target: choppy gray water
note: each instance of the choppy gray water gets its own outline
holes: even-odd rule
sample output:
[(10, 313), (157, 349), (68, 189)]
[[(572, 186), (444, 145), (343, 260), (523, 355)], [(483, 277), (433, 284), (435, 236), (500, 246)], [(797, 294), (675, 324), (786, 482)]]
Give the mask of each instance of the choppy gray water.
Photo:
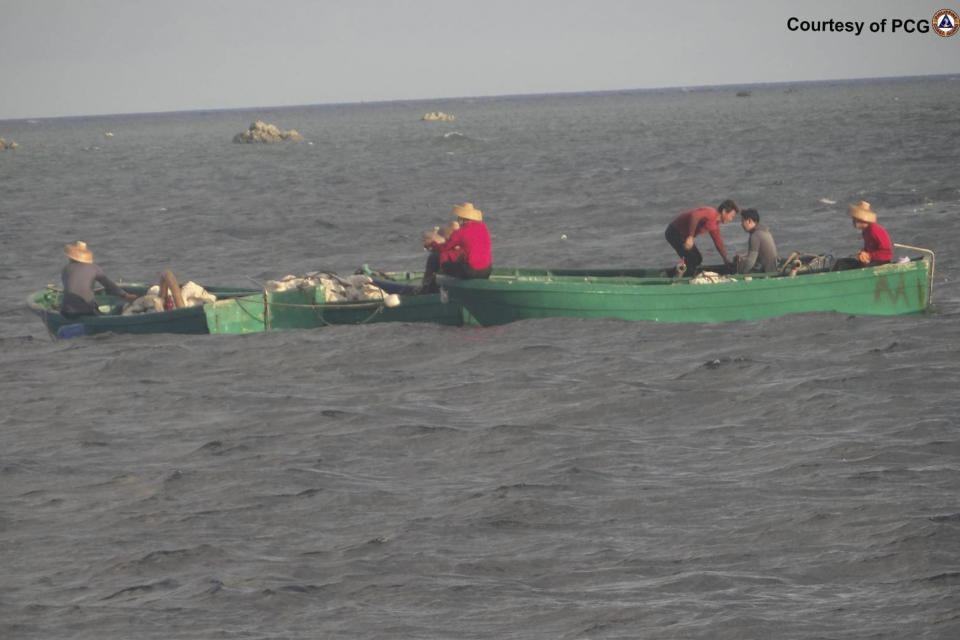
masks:
[[(952, 638), (960, 636), (960, 471), (958, 323), (960, 80), (934, 79), (760, 88), (744, 99), (730, 89), (355, 105), (269, 110), (0, 122), (0, 135), (22, 146), (0, 155), (3, 269), (0, 290), (0, 637), (13, 639), (200, 638)], [(482, 329), (386, 324), (242, 336), (106, 336), (54, 342), (22, 304), (29, 293), (58, 278), (63, 243), (86, 239), (109, 275), (131, 281), (151, 280), (165, 267), (198, 282), (235, 285), (319, 268), (350, 272), (365, 261), (379, 268), (420, 268), (419, 231), (445, 220), (451, 204), (469, 199), (486, 213), (498, 265), (661, 265), (675, 260), (661, 233), (673, 214), (727, 197), (759, 209), (781, 248), (849, 255), (861, 240), (842, 213), (847, 202), (869, 199), (895, 241), (937, 251), (933, 313), (893, 318), (815, 314), (715, 326), (556, 319)], [(255, 147), (230, 143), (254, 118), (299, 130), (312, 144)], [(745, 234), (732, 224), (722, 230), (729, 246), (742, 252)], [(439, 109), (455, 114), (454, 123), (422, 123), (422, 113)]]

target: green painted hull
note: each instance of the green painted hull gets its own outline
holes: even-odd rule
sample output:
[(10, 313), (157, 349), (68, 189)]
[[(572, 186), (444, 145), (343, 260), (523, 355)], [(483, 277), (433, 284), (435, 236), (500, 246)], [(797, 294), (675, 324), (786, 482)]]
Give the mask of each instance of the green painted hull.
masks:
[(388, 307), (378, 300), (355, 302), (323, 302), (323, 288), (307, 288), (309, 289), (262, 293), (205, 304), (206, 324), (211, 334), (239, 334), (292, 329), (308, 329), (332, 325), (352, 325), (385, 322), (426, 322), (458, 326), (469, 322), (458, 305), (443, 304), (439, 294), (405, 296), (398, 307)]
[[(204, 306), (207, 325), (211, 334), (241, 334), (294, 329), (310, 329), (332, 325), (353, 325), (386, 322), (423, 322), (457, 326), (472, 322), (459, 305), (444, 304), (439, 294), (409, 295), (402, 296), (400, 306), (388, 307), (383, 300), (372, 300), (341, 302), (325, 302), (322, 286), (287, 291), (265, 292), (215, 302)], [(378, 275), (397, 287), (414, 287), (421, 283), (422, 273), (404, 272), (374, 273), (367, 269), (368, 275)]]
[[(260, 292), (251, 295), (220, 301), (205, 305), (206, 321), (210, 334), (241, 334), (294, 329), (308, 329), (332, 325), (350, 325), (386, 322), (429, 323), (451, 326), (474, 325), (478, 324), (461, 305), (443, 301), (440, 294), (403, 295), (399, 306), (389, 308), (380, 300), (352, 302), (324, 302), (323, 288), (307, 288), (278, 292)], [(494, 270), (494, 277), (523, 275), (532, 276), (551, 274), (613, 276), (630, 275), (640, 277), (664, 276), (664, 271), (657, 269), (601, 269), (597, 270), (522, 268), (499, 268)], [(363, 272), (382, 282), (386, 281), (397, 287), (415, 287), (421, 283), (423, 273), (411, 272), (376, 272), (364, 265)]]
[[(103, 315), (66, 319), (57, 310), (61, 305), (62, 293), (58, 288), (52, 286), (33, 294), (27, 300), (28, 307), (41, 317), (50, 334), (60, 337), (74, 337), (104, 333), (150, 334), (155, 333), (198, 334), (238, 334), (291, 329), (309, 329), (331, 325), (346, 325), (385, 322), (428, 322), (446, 325), (476, 324), (459, 306), (443, 303), (439, 294), (403, 296), (400, 306), (389, 308), (381, 300), (323, 303), (323, 288), (313, 288), (267, 293), (251, 289), (206, 287), (219, 299), (214, 303), (182, 309), (125, 316), (120, 314), (126, 301), (101, 291), (96, 296)], [(412, 286), (420, 283), (421, 273), (389, 274), (399, 286)], [(125, 290), (139, 295), (145, 292), (148, 285), (123, 284)]]
[(929, 307), (932, 275), (932, 258), (923, 257), (906, 263), (851, 270), (805, 274), (794, 277), (769, 275), (737, 276), (735, 281), (710, 284), (691, 284), (689, 278), (637, 277), (545, 274), (494, 275), (488, 280), (461, 280), (441, 275), (438, 279), (452, 303), (462, 305), (481, 325), (492, 326), (524, 319), (557, 317), (602, 318), (659, 322), (699, 322), (748, 321), (795, 313), (832, 311), (851, 314), (892, 315), (920, 312)]
[[(31, 295), (27, 301), (28, 308), (41, 317), (50, 334), (60, 337), (73, 337), (106, 333), (146, 334), (161, 333), (192, 334), (209, 334), (204, 309), (199, 306), (157, 313), (148, 313), (124, 316), (120, 313), (126, 300), (101, 292), (97, 292), (96, 299), (104, 315), (66, 318), (57, 311), (61, 305), (62, 292), (56, 287), (48, 287)], [(253, 293), (250, 288), (206, 287), (209, 291), (219, 298)], [(124, 283), (123, 288), (131, 293), (142, 295), (150, 285)]]

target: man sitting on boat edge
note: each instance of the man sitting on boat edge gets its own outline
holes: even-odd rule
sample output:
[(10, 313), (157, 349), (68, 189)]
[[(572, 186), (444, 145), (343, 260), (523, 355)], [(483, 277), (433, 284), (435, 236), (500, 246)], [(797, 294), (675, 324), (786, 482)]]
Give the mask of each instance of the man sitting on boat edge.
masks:
[(727, 257), (718, 225), (729, 223), (741, 211), (733, 200), (725, 199), (716, 209), (706, 206), (695, 208), (679, 215), (666, 227), (665, 238), (685, 263), (685, 273), (691, 276), (695, 275), (697, 269), (703, 262), (702, 256), (694, 242), (695, 237), (705, 232), (710, 234), (715, 246), (723, 261), (726, 268), (730, 271), (730, 261)]
[(424, 240), (424, 247), (430, 251), (425, 267), (421, 293), (437, 292), (436, 274), (438, 271), (444, 274), (463, 279), (488, 279), (492, 270), (491, 241), (489, 231), (483, 221), (482, 212), (474, 207), (472, 203), (466, 202), (454, 206), (452, 212), (458, 219), (450, 226), (448, 238), (442, 235), (436, 230), (427, 234)]
[(851, 217), (854, 228), (862, 231), (864, 246), (857, 254), (856, 258), (844, 258), (837, 260), (833, 270), (838, 270), (877, 266), (890, 263), (892, 259), (892, 243), (886, 230), (877, 223), (877, 214), (872, 210), (869, 202), (861, 201), (856, 204), (851, 204), (847, 209), (847, 215)]

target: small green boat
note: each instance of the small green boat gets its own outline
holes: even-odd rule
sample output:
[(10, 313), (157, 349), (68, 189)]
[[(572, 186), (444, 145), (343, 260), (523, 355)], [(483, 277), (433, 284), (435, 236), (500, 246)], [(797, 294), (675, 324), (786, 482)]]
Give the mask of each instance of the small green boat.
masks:
[[(292, 329), (307, 329), (332, 325), (350, 325), (387, 322), (425, 322), (457, 326), (473, 322), (459, 305), (444, 304), (439, 293), (401, 296), (396, 306), (390, 306), (387, 298), (353, 301), (326, 302), (324, 288), (319, 286), (277, 291), (261, 291), (249, 295), (229, 298), (204, 305), (207, 326), (211, 334), (240, 334)], [(371, 272), (366, 266), (362, 271), (368, 275), (379, 275), (373, 282), (389, 291), (393, 289), (408, 292), (421, 283), (422, 274), (410, 272)]]
[[(31, 294), (27, 300), (27, 306), (42, 319), (51, 335), (61, 338), (76, 337), (110, 332), (138, 334), (166, 333), (189, 334), (209, 334), (205, 313), (202, 306), (189, 307), (162, 312), (122, 315), (123, 307), (128, 301), (100, 290), (95, 295), (102, 315), (67, 318), (59, 314), (62, 298), (62, 289), (49, 284), (45, 289)], [(219, 299), (247, 295), (256, 292), (250, 288), (206, 287), (208, 291)], [(137, 295), (144, 295), (151, 285), (122, 283), (124, 290)]]
[(851, 314), (892, 315), (921, 312), (931, 303), (934, 254), (925, 248), (896, 246), (921, 252), (922, 256), (902, 262), (867, 268), (806, 273), (793, 277), (776, 273), (727, 276), (717, 282), (701, 283), (695, 278), (663, 277), (663, 271), (647, 270), (645, 275), (599, 275), (596, 269), (589, 275), (565, 274), (558, 270), (543, 274), (492, 275), (489, 280), (462, 280), (440, 275), (438, 281), (451, 302), (464, 308), (483, 326), (499, 325), (523, 319), (556, 317), (601, 318), (659, 322), (718, 322), (739, 320), (748, 321), (794, 313), (831, 311)]

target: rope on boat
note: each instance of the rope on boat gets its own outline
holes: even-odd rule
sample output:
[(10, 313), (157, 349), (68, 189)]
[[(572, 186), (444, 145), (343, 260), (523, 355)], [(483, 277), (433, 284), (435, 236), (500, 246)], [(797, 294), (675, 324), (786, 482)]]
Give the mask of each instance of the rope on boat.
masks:
[[(344, 301), (329, 303), (322, 303), (314, 302), (310, 304), (284, 303), (268, 301), (268, 288), (266, 284), (250, 276), (246, 277), (261, 288), (263, 297), (264, 315), (263, 319), (265, 330), (269, 330), (269, 310), (271, 306), (275, 307), (312, 309), (317, 312), (327, 308), (352, 309), (361, 309), (374, 305), (371, 315), (356, 324), (364, 324), (369, 322), (384, 310), (386, 306), (386, 292), (379, 290), (380, 300), (358, 301), (354, 302)], [(234, 299), (241, 308), (253, 317), (244, 307), (244, 303), (238, 296)], [(326, 326), (333, 325), (318, 314), (317, 318)], [(333, 272), (328, 273), (334, 278), (342, 281), (342, 278)]]
[[(266, 292), (264, 292), (264, 321), (265, 330), (269, 330), (269, 307), (276, 307), (310, 309), (317, 313), (317, 319), (326, 326), (330, 326), (334, 324), (325, 320), (320, 313), (323, 309), (330, 308), (344, 309), (342, 308), (359, 309), (373, 307), (372, 313), (366, 318), (355, 324), (366, 324), (383, 311), (386, 306), (383, 299), (352, 303), (348, 302), (341, 302), (326, 304), (317, 303), (307, 304), (268, 302)], [(232, 299), (240, 308), (252, 318), (257, 318), (246, 306), (259, 305), (259, 300), (255, 303), (244, 301), (241, 296)]]
[[(303, 304), (290, 303), (268, 302), (270, 306), (297, 308), (309, 308), (313, 309), (332, 308), (361, 308), (373, 305), (380, 307), (386, 306), (381, 301), (373, 300), (362, 302), (345, 302), (325, 303)], [(240, 298), (234, 298), (235, 301), (240, 302)]]
[(898, 243), (894, 243), (893, 246), (899, 248), (916, 251), (929, 255), (931, 264), (928, 287), (928, 297), (927, 304), (930, 305), (932, 301), (935, 267), (935, 253), (931, 250), (924, 248)]

